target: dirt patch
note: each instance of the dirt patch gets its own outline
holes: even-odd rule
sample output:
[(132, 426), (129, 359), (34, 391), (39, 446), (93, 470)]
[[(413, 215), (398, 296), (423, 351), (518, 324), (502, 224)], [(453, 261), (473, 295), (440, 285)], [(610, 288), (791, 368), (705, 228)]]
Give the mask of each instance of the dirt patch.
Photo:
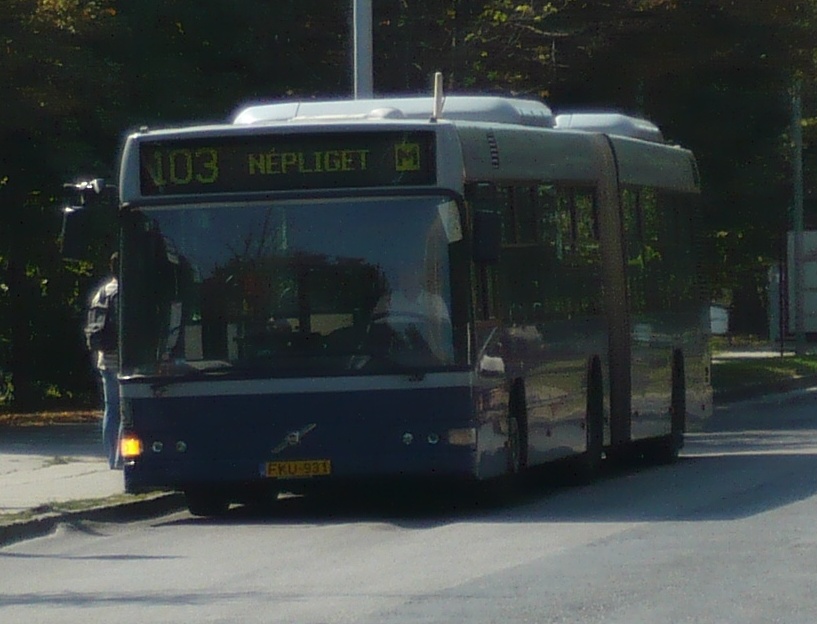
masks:
[(0, 426), (28, 426), (98, 422), (102, 416), (101, 410), (71, 410), (69, 411), (48, 411), (28, 413), (0, 413)]

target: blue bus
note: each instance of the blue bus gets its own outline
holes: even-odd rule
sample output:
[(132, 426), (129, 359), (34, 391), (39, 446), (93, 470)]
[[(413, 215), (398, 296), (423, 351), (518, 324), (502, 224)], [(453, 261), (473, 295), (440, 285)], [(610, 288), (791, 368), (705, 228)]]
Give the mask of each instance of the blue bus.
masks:
[(556, 115), (540, 101), (486, 96), (449, 96), (268, 103), (245, 107), (230, 123), (138, 131), (125, 139), (118, 178), (120, 243), (120, 375), (125, 489), (130, 493), (163, 488), (184, 492), (191, 514), (220, 515), (233, 503), (253, 503), (279, 493), (379, 480), (485, 481), (566, 459), (590, 476), (604, 460), (645, 456), (669, 462), (679, 453), (688, 419), (704, 419), (712, 409), (707, 303), (698, 259), (696, 218), (700, 184), (693, 153), (665, 141), (658, 127), (644, 120), (611, 113)]

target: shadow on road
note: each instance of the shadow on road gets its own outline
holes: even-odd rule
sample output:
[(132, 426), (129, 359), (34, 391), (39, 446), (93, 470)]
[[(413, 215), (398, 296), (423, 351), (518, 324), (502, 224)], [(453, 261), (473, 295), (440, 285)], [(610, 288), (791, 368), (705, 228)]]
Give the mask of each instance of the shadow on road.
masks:
[(817, 494), (817, 451), (806, 441), (797, 442), (797, 432), (751, 432), (699, 434), (694, 440), (693, 451), (672, 465), (605, 469), (596, 481), (579, 487), (570, 485), (561, 474), (544, 473), (514, 486), (500, 486), (500, 492), (445, 489), (434, 491), (402, 490), (398, 485), (388, 492), (347, 491), (341, 494), (286, 497), (262, 506), (233, 506), (225, 516), (218, 518), (175, 517), (161, 524), (278, 525), (328, 524), (358, 522), (379, 522), (407, 528), (419, 529), (464, 522), (532, 523), (689, 522), (725, 521), (749, 517), (804, 500)]

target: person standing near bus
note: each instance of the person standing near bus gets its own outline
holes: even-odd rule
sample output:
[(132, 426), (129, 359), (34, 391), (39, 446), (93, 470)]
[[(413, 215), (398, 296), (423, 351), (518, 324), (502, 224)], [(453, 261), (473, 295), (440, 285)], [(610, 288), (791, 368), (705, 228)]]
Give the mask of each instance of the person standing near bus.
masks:
[(90, 300), (84, 330), (87, 348), (91, 351), (95, 366), (101, 378), (104, 406), (102, 425), (102, 434), (103, 448), (111, 469), (121, 468), (121, 460), (119, 456), (120, 418), (120, 402), (118, 382), (119, 363), (118, 352), (118, 281), (119, 268), (118, 254), (114, 253), (110, 258), (109, 267), (110, 273), (94, 291)]

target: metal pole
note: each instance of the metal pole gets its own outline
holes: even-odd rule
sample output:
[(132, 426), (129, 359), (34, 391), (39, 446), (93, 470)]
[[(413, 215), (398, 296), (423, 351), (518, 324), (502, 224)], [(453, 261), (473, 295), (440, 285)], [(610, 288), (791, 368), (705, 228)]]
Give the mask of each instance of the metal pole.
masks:
[[(785, 354), (785, 338), (787, 329), (786, 322), (786, 317), (787, 313), (784, 290), (788, 287), (785, 275), (786, 271), (786, 264), (782, 261), (777, 267), (778, 295), (777, 299), (778, 311), (778, 334), (780, 345), (780, 355), (782, 358)], [(785, 251), (780, 255), (785, 259)]]
[(799, 355), (805, 354), (806, 348), (805, 321), (805, 283), (804, 260), (804, 206), (802, 143), (802, 118), (800, 84), (799, 79), (795, 79), (792, 91), (792, 132), (793, 152), (792, 156), (793, 164), (793, 194), (794, 198), (792, 219), (793, 223), (793, 251), (794, 277), (795, 348), (795, 352)]
[(369, 98), (373, 97), (373, 71), (372, 54), (373, 50), (372, 39), (372, 0), (353, 0), (353, 18), (354, 26), (353, 30), (354, 48), (354, 95), (355, 99)]

